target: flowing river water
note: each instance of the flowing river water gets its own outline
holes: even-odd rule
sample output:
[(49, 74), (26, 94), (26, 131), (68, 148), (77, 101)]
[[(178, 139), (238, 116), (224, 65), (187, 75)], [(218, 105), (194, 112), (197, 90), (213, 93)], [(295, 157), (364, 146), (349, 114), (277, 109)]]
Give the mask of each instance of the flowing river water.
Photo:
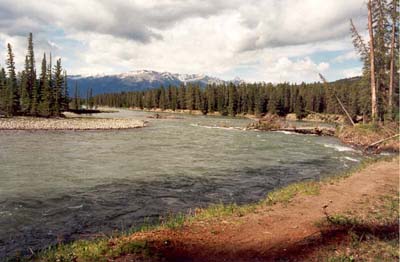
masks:
[[(248, 119), (178, 115), (181, 119), (151, 119), (148, 127), (140, 129), (107, 131), (0, 131), (0, 262), (9, 256), (36, 250), (61, 241), (67, 241), (99, 233), (108, 234), (115, 230), (126, 230), (133, 226), (139, 226), (145, 219), (156, 220), (162, 215), (178, 212), (184, 212), (197, 207), (204, 207), (212, 203), (248, 203), (260, 200), (270, 191), (296, 181), (316, 180), (336, 174), (357, 164), (364, 157), (361, 153), (343, 145), (336, 138), (273, 132), (244, 131), (235, 129), (216, 127), (225, 126), (243, 127), (250, 123)], [(151, 113), (122, 110), (117, 113), (100, 114), (95, 117), (109, 117), (146, 119)]]

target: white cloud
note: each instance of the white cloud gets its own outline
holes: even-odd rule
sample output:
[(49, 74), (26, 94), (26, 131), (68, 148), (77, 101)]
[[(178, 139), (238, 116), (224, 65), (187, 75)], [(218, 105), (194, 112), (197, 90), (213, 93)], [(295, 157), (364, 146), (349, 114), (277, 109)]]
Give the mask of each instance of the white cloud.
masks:
[(362, 68), (360, 67), (353, 67), (355, 68), (351, 68), (343, 70), (342, 70), (341, 74), (343, 78), (349, 78), (357, 76), (361, 76), (362, 74)]
[(270, 64), (263, 69), (260, 73), (264, 74), (265, 79), (274, 83), (285, 81), (294, 82), (311, 82), (319, 80), (318, 74), (326, 72), (330, 67), (329, 63), (324, 62), (316, 63), (308, 57), (306, 57), (303, 59), (292, 60), (287, 57), (281, 57), (274, 63)]
[[(351, 58), (346, 54), (331, 61), (327, 59), (315, 64), (309, 57), (316, 53), (333, 51), (348, 52), (352, 49), (349, 33), (348, 19), (352, 17), (359, 23), (364, 19), (365, 8), (363, 0), (328, 0), (324, 1), (314, 0), (251, 0), (247, 1), (199, 0), (132, 0), (128, 1), (94, 0), (81, 1), (65, 0), (38, 0), (34, 1), (14, 0), (0, 0), (0, 43), (12, 42), (15, 51), (18, 66), (22, 66), (26, 49), (26, 36), (30, 30), (34, 32), (37, 61), (45, 51), (68, 58), (65, 65), (71, 74), (112, 73), (138, 69), (149, 69), (185, 73), (202, 73), (228, 78), (234, 77), (240, 71), (239, 76), (247, 80), (266, 81), (317, 81), (314, 71), (328, 71), (330, 63), (344, 61)], [(0, 48), (2, 56), (5, 50)]]
[(359, 55), (354, 51), (349, 51), (349, 52), (342, 54), (336, 57), (331, 61), (333, 62), (342, 63), (348, 61), (348, 60), (352, 60), (359, 59)]

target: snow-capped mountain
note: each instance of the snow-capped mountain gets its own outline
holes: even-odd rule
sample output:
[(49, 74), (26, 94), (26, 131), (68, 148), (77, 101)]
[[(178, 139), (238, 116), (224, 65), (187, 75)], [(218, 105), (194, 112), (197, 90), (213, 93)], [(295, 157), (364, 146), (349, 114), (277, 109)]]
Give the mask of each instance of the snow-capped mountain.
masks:
[(244, 82), (244, 81), (237, 78), (231, 81), (227, 81), (201, 74), (175, 74), (167, 72), (160, 72), (149, 70), (138, 70), (119, 74), (105, 75), (94, 75), (90, 76), (74, 75), (68, 76), (68, 83), (70, 95), (74, 94), (75, 85), (78, 85), (79, 92), (81, 96), (86, 96), (86, 93), (89, 88), (93, 88), (93, 94), (113, 93), (135, 91), (143, 90), (160, 87), (162, 85), (166, 87), (170, 85), (174, 86), (185, 85), (189, 83), (197, 83), (204, 87), (208, 84), (220, 84), (233, 83), (237, 85)]

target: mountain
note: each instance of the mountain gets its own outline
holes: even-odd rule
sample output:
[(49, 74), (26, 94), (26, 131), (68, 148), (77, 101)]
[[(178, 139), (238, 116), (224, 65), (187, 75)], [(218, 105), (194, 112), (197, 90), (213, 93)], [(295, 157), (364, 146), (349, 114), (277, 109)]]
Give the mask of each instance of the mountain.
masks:
[(175, 74), (167, 72), (160, 72), (148, 70), (140, 70), (136, 71), (132, 71), (125, 73), (110, 75), (98, 75), (90, 76), (72, 75), (67, 77), (70, 97), (74, 94), (75, 85), (78, 84), (80, 97), (86, 97), (87, 90), (91, 87), (93, 90), (93, 95), (108, 93), (114, 93), (134, 91), (139, 91), (153, 88), (157, 88), (162, 85), (166, 87), (170, 85), (174, 86), (178, 86), (182, 84), (197, 83), (204, 87), (208, 84), (219, 84), (230, 83), (239, 84), (245, 82), (238, 78), (230, 81), (221, 80), (221, 79), (200, 74)]

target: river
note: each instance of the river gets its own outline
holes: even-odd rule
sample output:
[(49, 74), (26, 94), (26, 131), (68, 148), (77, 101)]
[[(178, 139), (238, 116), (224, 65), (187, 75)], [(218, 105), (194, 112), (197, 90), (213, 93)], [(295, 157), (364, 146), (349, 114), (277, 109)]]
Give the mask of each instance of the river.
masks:
[(140, 129), (105, 131), (0, 131), (0, 261), (19, 252), (26, 253), (31, 249), (36, 250), (61, 241), (67, 241), (100, 233), (110, 234), (113, 230), (126, 230), (133, 226), (138, 226), (146, 219), (157, 220), (159, 216), (171, 212), (185, 212), (196, 207), (204, 207), (212, 203), (248, 203), (260, 200), (271, 190), (297, 181), (316, 180), (338, 173), (358, 164), (363, 157), (361, 153), (343, 145), (336, 138), (273, 132), (246, 131), (216, 127), (223, 126), (244, 127), (250, 122), (246, 119), (181, 115), (182, 119), (146, 119), (151, 113), (123, 110), (117, 113), (100, 114), (95, 117), (125, 117), (150, 120), (148, 127)]

